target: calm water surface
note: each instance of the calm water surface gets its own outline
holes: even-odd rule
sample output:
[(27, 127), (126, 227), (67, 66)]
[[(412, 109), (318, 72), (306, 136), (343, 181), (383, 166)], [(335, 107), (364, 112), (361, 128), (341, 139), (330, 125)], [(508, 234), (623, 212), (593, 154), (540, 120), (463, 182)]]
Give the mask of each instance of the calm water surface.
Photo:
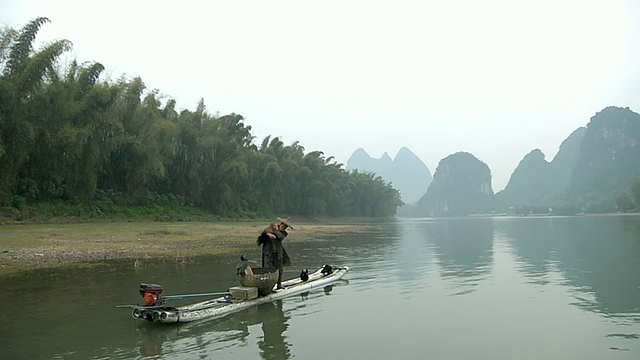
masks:
[[(310, 243), (289, 243), (288, 250), (295, 262), (287, 277), (295, 277), (302, 267), (314, 268), (326, 264), (351, 266), (344, 281), (332, 287), (246, 310), (223, 318), (180, 325), (160, 325), (132, 319), (129, 310), (116, 308), (115, 304), (129, 304), (142, 301), (137, 292), (139, 282), (162, 283), (166, 294), (220, 291), (236, 285), (233, 274), (237, 256), (200, 258), (178, 263), (145, 261), (134, 268), (132, 261), (114, 262), (110, 266), (78, 271), (40, 271), (17, 278), (0, 278), (0, 359), (379, 359), (640, 359), (640, 216), (604, 216), (600, 217), (423, 219), (390, 221), (377, 232), (325, 237)], [(260, 253), (249, 238), (244, 253), (256, 260)]]

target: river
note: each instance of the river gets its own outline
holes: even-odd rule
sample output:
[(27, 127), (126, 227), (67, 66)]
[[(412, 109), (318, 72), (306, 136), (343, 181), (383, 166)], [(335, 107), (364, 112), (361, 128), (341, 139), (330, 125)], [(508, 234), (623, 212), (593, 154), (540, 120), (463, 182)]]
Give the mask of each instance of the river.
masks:
[[(287, 249), (294, 262), (284, 278), (295, 277), (303, 267), (314, 270), (324, 264), (350, 266), (350, 272), (337, 285), (259, 306), (221, 318), (185, 324), (156, 324), (131, 318), (130, 311), (114, 305), (142, 302), (137, 286), (144, 281), (163, 285), (165, 295), (222, 291), (236, 285), (234, 268), (240, 254), (196, 258), (178, 261), (113, 261), (104, 265), (72, 270), (39, 270), (16, 277), (0, 278), (0, 359), (390, 359), (640, 359), (640, 216), (586, 216), (572, 217), (424, 219), (400, 219), (383, 223), (379, 230), (365, 233), (328, 235), (308, 243), (290, 242)], [(251, 259), (258, 259), (259, 251), (248, 238), (244, 253)]]

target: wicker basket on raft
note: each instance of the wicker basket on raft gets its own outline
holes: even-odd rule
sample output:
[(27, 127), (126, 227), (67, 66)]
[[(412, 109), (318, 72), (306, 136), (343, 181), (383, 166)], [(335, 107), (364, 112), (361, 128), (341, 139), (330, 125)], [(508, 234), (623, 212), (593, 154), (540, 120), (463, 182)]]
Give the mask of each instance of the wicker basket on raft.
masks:
[(254, 287), (258, 288), (259, 295), (267, 295), (271, 293), (278, 280), (279, 273), (277, 268), (270, 268), (258, 267), (256, 268), (251, 268), (251, 271), (247, 271), (244, 276), (239, 278), (241, 285), (245, 287)]

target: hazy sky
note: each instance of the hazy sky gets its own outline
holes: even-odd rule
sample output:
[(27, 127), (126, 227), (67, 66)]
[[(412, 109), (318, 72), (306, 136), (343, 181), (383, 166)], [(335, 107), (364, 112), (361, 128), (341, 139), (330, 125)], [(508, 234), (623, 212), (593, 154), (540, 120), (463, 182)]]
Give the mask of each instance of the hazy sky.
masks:
[(64, 38), (74, 42), (73, 55), (81, 61), (101, 61), (109, 77), (140, 76), (150, 90), (155, 88), (178, 101), (178, 107), (194, 110), (199, 99), (204, 98), (209, 112), (224, 114), (234, 112), (244, 116), (258, 143), (268, 134), (281, 137), (287, 145), (298, 139), (307, 150), (321, 150), (344, 164), (355, 149), (362, 146), (371, 156), (380, 157), (385, 151), (393, 158), (401, 146), (406, 146), (422, 159), (433, 173), (441, 159), (457, 151), (468, 151), (491, 167), (494, 191), (502, 190), (521, 158), (537, 147), (551, 160), (566, 137), (606, 106), (622, 106), (640, 113), (640, 2), (636, 0), (476, 1), (180, 1), (63, 1), (1, 0), (0, 23), (18, 28), (36, 16), (47, 16), (53, 23), (45, 25), (37, 38), (41, 41)]

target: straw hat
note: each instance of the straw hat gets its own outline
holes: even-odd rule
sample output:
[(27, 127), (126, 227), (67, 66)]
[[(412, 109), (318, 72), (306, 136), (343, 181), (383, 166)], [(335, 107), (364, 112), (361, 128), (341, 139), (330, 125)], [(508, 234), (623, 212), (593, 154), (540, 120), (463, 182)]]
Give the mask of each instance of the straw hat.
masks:
[(277, 218), (280, 222), (285, 224), (288, 227), (292, 229), (294, 229), (293, 228), (290, 223), (290, 217), (286, 218), (277, 217)]

